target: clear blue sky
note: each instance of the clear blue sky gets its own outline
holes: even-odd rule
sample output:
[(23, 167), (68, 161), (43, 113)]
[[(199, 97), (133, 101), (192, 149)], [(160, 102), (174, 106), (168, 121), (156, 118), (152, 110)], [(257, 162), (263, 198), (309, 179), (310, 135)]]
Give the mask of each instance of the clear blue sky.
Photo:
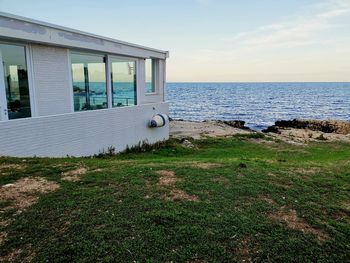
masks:
[(121, 1), (117, 0), (59, 0), (55, 1), (43, 0), (0, 0), (0, 10), (93, 33), (170, 51), (171, 56), (168, 63), (168, 81), (350, 81), (350, 0), (148, 0)]

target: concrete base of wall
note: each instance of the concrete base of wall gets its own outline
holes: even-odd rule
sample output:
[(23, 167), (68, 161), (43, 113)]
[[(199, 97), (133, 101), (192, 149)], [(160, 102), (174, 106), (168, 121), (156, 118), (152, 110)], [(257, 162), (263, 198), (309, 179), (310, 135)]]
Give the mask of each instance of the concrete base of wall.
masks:
[(169, 135), (169, 124), (161, 128), (149, 128), (148, 123), (154, 114), (161, 113), (168, 114), (169, 110), (168, 103), (155, 103), (145, 105), (92, 111), (80, 112), (44, 117), (13, 120), (0, 122), (0, 155), (5, 156), (28, 157), (32, 156), (45, 157), (86, 156), (90, 156), (103, 151), (112, 146), (118, 151), (122, 151), (141, 142), (146, 141), (151, 144), (168, 139)]

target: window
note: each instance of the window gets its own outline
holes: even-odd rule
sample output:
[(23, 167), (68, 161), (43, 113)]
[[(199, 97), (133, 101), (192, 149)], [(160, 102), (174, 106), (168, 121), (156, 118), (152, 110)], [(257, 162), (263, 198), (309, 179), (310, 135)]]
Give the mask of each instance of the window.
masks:
[(155, 79), (156, 69), (156, 60), (152, 59), (146, 59), (145, 62), (145, 70), (146, 88), (146, 93), (155, 93), (156, 91), (156, 83)]
[(101, 55), (86, 54), (76, 53), (71, 53), (72, 73), (73, 82), (74, 104), (74, 110), (77, 111), (91, 110), (102, 109), (107, 108), (107, 95), (106, 76), (106, 72), (105, 57)]
[(5, 89), (5, 93), (2, 92), (2, 94), (6, 94), (6, 103), (3, 99), (3, 103), (8, 105), (3, 105), (3, 109), (7, 107), (6, 112), (6, 117), (4, 118), (13, 119), (31, 117), (31, 110), (29, 89), (28, 80), (28, 74), (26, 60), (26, 54), (25, 47), (23, 46), (4, 44), (0, 44), (0, 62), (2, 62), (4, 79), (4, 88), (0, 84), (0, 89)]
[(125, 59), (121, 59), (111, 58), (111, 76), (112, 98), (112, 103), (113, 107), (129, 106), (136, 105), (136, 98), (137, 94), (136, 89), (136, 62), (131, 60)]

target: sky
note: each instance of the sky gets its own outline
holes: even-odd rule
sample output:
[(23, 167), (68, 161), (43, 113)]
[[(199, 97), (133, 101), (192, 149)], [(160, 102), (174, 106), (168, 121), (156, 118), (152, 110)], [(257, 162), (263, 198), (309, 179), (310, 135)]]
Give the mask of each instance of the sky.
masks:
[(57, 1), (39, 0), (0, 0), (0, 11), (11, 13), (129, 42), (169, 51), (170, 55), (167, 66), (167, 81), (172, 82), (260, 82), (279, 81), (283, 82), (294, 81), (350, 81), (350, 0), (175, 0), (135, 0), (131, 1), (119, 0), (61, 0)]

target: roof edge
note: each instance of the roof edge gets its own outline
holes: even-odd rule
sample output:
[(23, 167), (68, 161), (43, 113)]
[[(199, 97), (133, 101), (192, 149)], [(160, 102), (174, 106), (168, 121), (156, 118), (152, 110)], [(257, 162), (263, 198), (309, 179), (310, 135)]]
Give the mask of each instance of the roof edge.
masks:
[(48, 27), (53, 29), (67, 31), (69, 32), (96, 38), (128, 46), (132, 47), (139, 48), (155, 52), (165, 54), (166, 58), (170, 57), (169, 56), (169, 51), (166, 51), (152, 48), (145, 46), (119, 40), (91, 33), (86, 32), (71, 28), (58, 25), (34, 19), (8, 13), (0, 11), (0, 16), (22, 21), (42, 26)]

